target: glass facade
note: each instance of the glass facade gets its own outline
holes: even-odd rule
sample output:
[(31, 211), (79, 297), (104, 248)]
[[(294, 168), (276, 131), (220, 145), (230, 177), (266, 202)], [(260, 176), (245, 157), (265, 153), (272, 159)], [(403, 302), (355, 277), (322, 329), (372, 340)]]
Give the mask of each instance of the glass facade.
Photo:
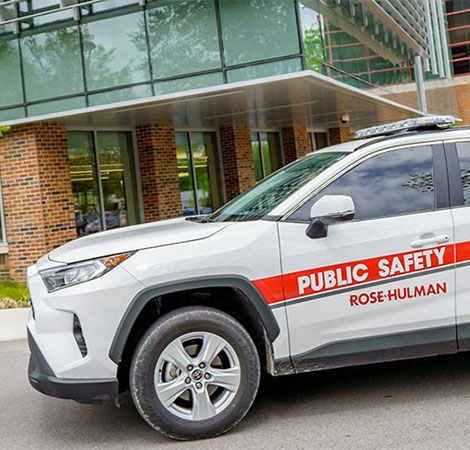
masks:
[(256, 181), (259, 181), (278, 169), (283, 166), (279, 136), (278, 132), (252, 132), (251, 135), (255, 176)]
[(224, 45), (224, 57), (227, 65), (235, 65), (300, 53), (294, 4), (293, 0), (247, 0), (243, 1), (219, 0), (222, 34)]
[(351, 85), (361, 88), (365, 88), (374, 85), (390, 84), (409, 81), (413, 81), (413, 67), (411, 61), (405, 61), (399, 66), (393, 64), (377, 54), (353, 37), (306, 4), (300, 3), (301, 24), (306, 68), (334, 78)]
[[(405, 57), (401, 66), (391, 64), (315, 10), (318, 1), (286, 0), (175, 0), (147, 1), (144, 6), (137, 0), (107, 0), (78, 8), (79, 16), (71, 9), (56, 11), (60, 4), (59, 0), (21, 0), (18, 5), (19, 16), (24, 18), (17, 27), (9, 23), (0, 28), (0, 83), (8, 86), (0, 99), (0, 119), (6, 120), (116, 102), (280, 74), (300, 71), (307, 68), (365, 89), (372, 84), (394, 83), (412, 80), (411, 66)], [(8, 2), (3, 8), (0, 1), (0, 21), (15, 17), (15, 6)], [(32, 18), (27, 15), (49, 13)]]
[(180, 3), (171, 3), (164, 6), (157, 6), (161, 2), (155, 2), (156, 6), (150, 5), (147, 14), (148, 32), (152, 65), (154, 72), (154, 78), (167, 78), (185, 74), (221, 68), (221, 61), (216, 18), (215, 3), (211, 0), (197, 0)]
[(3, 89), (0, 98), (0, 107), (21, 103), (23, 102), (23, 93), (21, 81), (21, 72), (19, 48), (18, 41), (7, 36), (2, 39), (0, 36), (0, 86), (8, 86), (8, 89)]
[(129, 132), (85, 131), (69, 131), (68, 139), (70, 167), (75, 207), (75, 213), (78, 236), (138, 223), (140, 219), (137, 205), (134, 157), (131, 142), (131, 136)]
[(216, 134), (211, 132), (190, 132), (180, 131), (175, 134), (176, 143), (178, 175), (180, 182), (181, 201), (183, 208), (182, 212), (184, 217), (196, 214), (208, 214), (219, 208), (222, 204), (222, 199), (219, 176), (220, 170), (217, 149), (217, 145)]
[(28, 102), (76, 94), (84, 90), (84, 85), (80, 49), (79, 28), (74, 25), (67, 27), (46, 27), (33, 31), (24, 33), (21, 43), (26, 98)]
[[(138, 31), (143, 27), (143, 18), (140, 12), (103, 18), (96, 16), (84, 19), (81, 29), (84, 61), (87, 89), (94, 90), (137, 83), (149, 80), (150, 76), (147, 51), (145, 41), (145, 34)], [(118, 29), (118, 39), (115, 38)]]
[(470, 73), (470, 0), (446, 0), (445, 4), (448, 27), (451, 56), (455, 75)]

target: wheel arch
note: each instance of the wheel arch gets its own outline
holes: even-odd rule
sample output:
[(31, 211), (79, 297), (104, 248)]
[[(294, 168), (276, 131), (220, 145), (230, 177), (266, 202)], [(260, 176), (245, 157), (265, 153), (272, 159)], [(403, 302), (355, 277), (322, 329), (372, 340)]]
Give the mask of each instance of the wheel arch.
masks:
[(187, 292), (201, 291), (205, 289), (228, 288), (240, 293), (247, 303), (246, 307), (254, 313), (252, 318), (261, 326), (270, 345), (280, 333), (280, 328), (268, 304), (256, 287), (247, 278), (236, 276), (218, 276), (207, 278), (198, 278), (155, 286), (144, 289), (132, 300), (120, 322), (110, 347), (109, 356), (113, 362), (119, 365), (134, 326), (146, 307), (152, 304), (154, 300), (166, 295)]

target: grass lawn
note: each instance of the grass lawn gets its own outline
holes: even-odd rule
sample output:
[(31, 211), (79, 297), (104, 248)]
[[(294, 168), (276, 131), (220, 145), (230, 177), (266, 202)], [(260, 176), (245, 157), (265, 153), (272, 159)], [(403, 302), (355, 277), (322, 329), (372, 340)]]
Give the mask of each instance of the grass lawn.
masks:
[(19, 283), (11, 281), (0, 281), (0, 310), (3, 309), (20, 308), (29, 307), (29, 301), (30, 295), (25, 283)]

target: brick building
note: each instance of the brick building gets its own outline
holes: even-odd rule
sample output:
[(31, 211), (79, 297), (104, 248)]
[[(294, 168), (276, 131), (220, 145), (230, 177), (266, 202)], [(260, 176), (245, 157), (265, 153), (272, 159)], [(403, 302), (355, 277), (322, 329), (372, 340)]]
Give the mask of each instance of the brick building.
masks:
[[(371, 1), (341, 2), (326, 0), (195, 0), (188, 1), (88, 0), (84, 6), (81, 1), (38, 0), (0, 1), (0, 86), (8, 86), (0, 94), (0, 124), (12, 127), (0, 140), (1, 221), (0, 276), (23, 281), (27, 266), (52, 249), (80, 236), (128, 225), (180, 216), (210, 213), (280, 167), (316, 149), (349, 140), (354, 129), (423, 114), (423, 97), (414, 79), (424, 62), (425, 98), (429, 112), (457, 114), (469, 122), (470, 91), (466, 78), (455, 79), (426, 61), (446, 58), (432, 43), (435, 30), (425, 21), (427, 0), (405, 0), (417, 6), (408, 22), (395, 20), (404, 0), (385, 2), (383, 11), (370, 9)], [(430, 12), (439, 15), (439, 7)]]

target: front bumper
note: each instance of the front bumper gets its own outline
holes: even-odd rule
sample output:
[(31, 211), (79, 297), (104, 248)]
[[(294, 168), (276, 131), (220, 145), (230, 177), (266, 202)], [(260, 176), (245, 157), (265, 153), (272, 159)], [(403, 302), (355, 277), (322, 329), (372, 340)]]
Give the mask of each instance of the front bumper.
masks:
[(28, 331), (28, 341), (31, 353), (29, 365), (29, 380), (33, 388), (42, 393), (50, 396), (65, 399), (71, 399), (83, 403), (99, 403), (106, 400), (116, 400), (118, 395), (118, 383), (117, 379), (79, 379), (57, 378), (42, 354), (34, 339)]

